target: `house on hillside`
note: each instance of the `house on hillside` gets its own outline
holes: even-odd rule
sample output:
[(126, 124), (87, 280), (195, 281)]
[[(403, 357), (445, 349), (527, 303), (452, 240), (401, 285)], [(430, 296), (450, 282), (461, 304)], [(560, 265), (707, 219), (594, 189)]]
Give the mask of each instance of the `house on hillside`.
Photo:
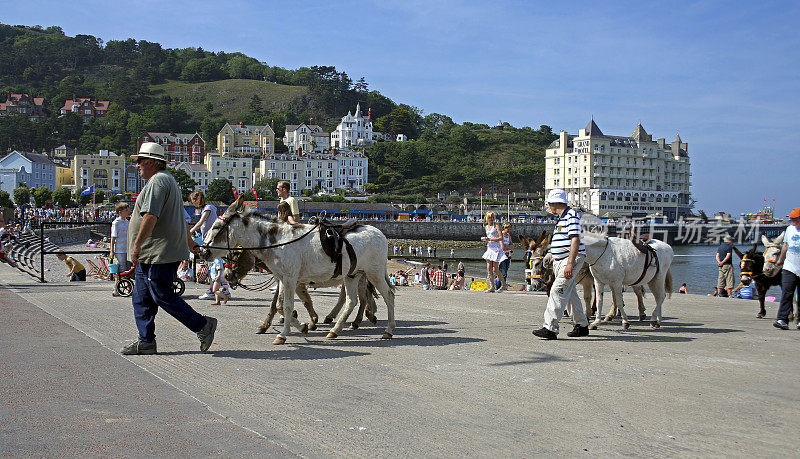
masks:
[(331, 134), (331, 138), (330, 145), (334, 148), (354, 148), (360, 146), (368, 146), (376, 142), (377, 138), (373, 132), (373, 125), (371, 117), (371, 110), (368, 110), (367, 116), (363, 116), (360, 108), (360, 104), (357, 104), (355, 115), (350, 112), (344, 116), (337, 127)]
[[(14, 151), (0, 159), (0, 169), (4, 170), (0, 186), (3, 190), (11, 192), (5, 188), (11, 187), (11, 190), (19, 186), (19, 183), (23, 182), (30, 188), (45, 186), (52, 191), (55, 191), (56, 179), (56, 165), (44, 154)], [(14, 182), (14, 187), (10, 184)]]
[(200, 163), (204, 162), (206, 154), (205, 149), (205, 141), (199, 133), (150, 132), (146, 132), (137, 140), (137, 152), (144, 142), (154, 142), (164, 147), (168, 162), (172, 165), (182, 162), (187, 162)]
[(27, 94), (10, 94), (6, 101), (0, 104), (0, 116), (25, 116), (34, 121), (45, 117), (45, 101), (44, 97), (32, 97)]
[(73, 95), (73, 99), (66, 100), (60, 111), (61, 116), (65, 115), (70, 112), (75, 113), (83, 117), (84, 123), (88, 122), (91, 118), (98, 117), (104, 117), (109, 107), (110, 101), (99, 101), (88, 98), (78, 98)]
[(256, 125), (234, 124), (226, 123), (217, 135), (217, 149), (221, 156), (232, 156), (258, 158), (266, 156), (274, 152), (275, 133), (269, 125)]
[(330, 148), (330, 134), (325, 132), (320, 126), (313, 124), (303, 124), (297, 125), (286, 125), (285, 130), (285, 134), (283, 142), (291, 153), (297, 153), (301, 154), (305, 153), (316, 152), (320, 153)]

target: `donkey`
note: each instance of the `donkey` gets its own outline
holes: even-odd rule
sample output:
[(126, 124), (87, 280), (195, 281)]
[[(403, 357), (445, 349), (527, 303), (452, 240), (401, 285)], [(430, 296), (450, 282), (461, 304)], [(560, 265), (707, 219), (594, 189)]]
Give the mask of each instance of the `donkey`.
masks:
[(781, 285), (781, 277), (779, 272), (769, 276), (764, 272), (765, 259), (764, 254), (758, 252), (757, 248), (757, 244), (754, 244), (752, 249), (743, 254), (740, 266), (741, 271), (740, 275), (740, 279), (743, 284), (748, 285), (754, 281), (758, 292), (759, 307), (760, 306), (757, 318), (762, 318), (766, 317), (765, 302), (766, 291), (773, 285)]
[(597, 295), (597, 316), (589, 328), (595, 328), (601, 321), (604, 285), (610, 285), (614, 302), (617, 306), (622, 317), (623, 328), (627, 329), (630, 325), (624, 309), (622, 285), (636, 286), (646, 283), (655, 297), (656, 305), (651, 318), (651, 326), (659, 329), (662, 316), (662, 305), (666, 296), (672, 292), (672, 277), (670, 268), (674, 255), (672, 246), (657, 240), (648, 241), (655, 256), (655, 263), (649, 263), (645, 254), (638, 250), (631, 240), (612, 237), (599, 236), (592, 233), (585, 233), (584, 244), (586, 248), (586, 261), (594, 278)]
[[(546, 288), (548, 297), (554, 278), (552, 259), (549, 253), (549, 239), (545, 230), (537, 241), (520, 236), (520, 240), (524, 244), (528, 243), (528, 247), (531, 252), (530, 265), (533, 272), (532, 283), (535, 289), (540, 290)], [(585, 311), (587, 318), (591, 317), (594, 313), (596, 308), (595, 282), (588, 263), (584, 263), (581, 269), (577, 274), (577, 283), (582, 286), (584, 295)], [(637, 297), (640, 321), (645, 320), (644, 295), (644, 288), (636, 285), (633, 289)], [(616, 302), (605, 318), (603, 322), (610, 322), (616, 315)], [(596, 329), (596, 325), (590, 326), (591, 329)]]
[(211, 230), (207, 233), (200, 253), (207, 260), (222, 256), (240, 246), (246, 250), (250, 250), (256, 258), (264, 263), (278, 281), (283, 310), (285, 319), (283, 329), (272, 343), (277, 345), (284, 344), (292, 326), (307, 335), (308, 324), (302, 324), (292, 315), (295, 292), (298, 283), (314, 283), (318, 288), (344, 284), (348, 300), (347, 307), (328, 334), (329, 339), (336, 338), (341, 332), (346, 318), (355, 307), (358, 296), (358, 279), (356, 275), (342, 273), (363, 273), (379, 292), (387, 306), (388, 320), (382, 339), (391, 339), (396, 326), (394, 310), (395, 292), (389, 281), (386, 270), (388, 245), (385, 235), (375, 227), (363, 225), (343, 236), (346, 242), (352, 248), (353, 258), (342, 256), (340, 270), (326, 253), (321, 241), (321, 234), (316, 225), (284, 223), (272, 216), (244, 207), (243, 193), (212, 226)]
[[(764, 262), (763, 273), (767, 278), (774, 279), (775, 285), (781, 285), (781, 266), (776, 264), (780, 256), (785, 236), (785, 231), (770, 242), (766, 236), (762, 235), (762, 243), (766, 246), (763, 255), (765, 260)], [(797, 301), (797, 315), (790, 310), (788, 320), (792, 320), (797, 317), (800, 321), (800, 298)], [(757, 279), (756, 281), (759, 288), (759, 293), (762, 298), (760, 287), (761, 282)], [(762, 309), (763, 311), (763, 299), (762, 301)]]
[[(374, 300), (376, 293), (374, 287), (367, 281), (363, 275), (359, 275), (359, 308), (356, 319), (350, 324), (354, 330), (358, 328), (365, 312), (368, 320), (374, 324), (378, 323), (375, 314), (377, 306)], [(241, 284), (241, 280), (256, 266), (267, 268), (249, 251), (242, 251), (235, 263), (225, 268), (225, 276), (233, 288)], [(313, 307), (313, 303), (308, 291), (306, 284), (298, 282), (296, 292), (309, 314), (311, 321), (309, 325), (309, 330), (315, 330), (319, 318)], [(257, 330), (257, 334), (265, 334), (271, 325), (277, 310), (279, 290), (275, 291), (270, 310), (267, 317)], [(346, 301), (346, 292), (342, 285), (338, 300), (332, 311), (325, 318), (323, 323), (332, 323)]]

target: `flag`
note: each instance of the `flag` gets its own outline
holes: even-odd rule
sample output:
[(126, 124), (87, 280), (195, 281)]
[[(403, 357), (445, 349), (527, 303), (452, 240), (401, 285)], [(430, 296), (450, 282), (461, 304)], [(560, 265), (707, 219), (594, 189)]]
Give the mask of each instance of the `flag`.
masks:
[(251, 190), (255, 198), (255, 201), (258, 201), (258, 198), (257, 193), (255, 188), (251, 188)]
[(233, 186), (232, 185), (231, 189), (235, 199), (236, 198), (238, 197), (237, 189)]
[(507, 196), (511, 197), (510, 196), (510, 189), (507, 189)]
[(481, 195), (482, 195), (482, 188), (481, 188), (478, 194)]
[(86, 196), (94, 194), (94, 185), (91, 186), (86, 188), (82, 190), (81, 195), (82, 196)]

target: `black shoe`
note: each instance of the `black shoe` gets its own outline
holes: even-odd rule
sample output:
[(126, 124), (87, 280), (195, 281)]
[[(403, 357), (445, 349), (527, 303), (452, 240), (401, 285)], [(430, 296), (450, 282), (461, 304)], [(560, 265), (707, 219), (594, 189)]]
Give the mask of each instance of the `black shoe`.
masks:
[(211, 317), (207, 317), (207, 322), (203, 329), (199, 332), (197, 334), (201, 344), (200, 348), (202, 352), (206, 352), (212, 344), (214, 337), (215, 332), (217, 325), (217, 319)]
[(151, 355), (157, 353), (157, 346), (155, 341), (151, 342), (147, 342), (143, 341), (137, 339), (137, 340), (123, 347), (121, 351), (121, 355)]
[(588, 326), (582, 326), (575, 324), (573, 330), (567, 333), (568, 338), (569, 337), (578, 337), (589, 336), (589, 330)]
[(557, 333), (543, 327), (532, 331), (532, 334), (542, 339), (549, 340), (553, 340), (557, 339)]

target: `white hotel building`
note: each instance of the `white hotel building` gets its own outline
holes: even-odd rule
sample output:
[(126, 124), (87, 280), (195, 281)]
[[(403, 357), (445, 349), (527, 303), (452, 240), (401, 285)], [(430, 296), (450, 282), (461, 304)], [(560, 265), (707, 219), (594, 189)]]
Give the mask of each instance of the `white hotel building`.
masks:
[(690, 165), (687, 143), (683, 143), (678, 135), (669, 145), (663, 138), (654, 140), (639, 123), (630, 136), (606, 136), (592, 120), (584, 129), (580, 129), (578, 135), (570, 135), (561, 130), (559, 138), (552, 142), (546, 150), (545, 193), (555, 188), (565, 189), (571, 205), (602, 217), (611, 216), (638, 217), (653, 214), (661, 214), (671, 219), (689, 215), (691, 202), (690, 189)]
[(364, 186), (367, 182), (368, 164), (368, 159), (362, 152), (345, 150), (337, 150), (335, 154), (331, 152), (306, 154), (302, 155), (295, 153), (275, 153), (260, 161), (259, 170), (264, 171), (264, 177), (275, 178), (289, 182), (291, 194), (298, 194), (304, 189), (331, 192), (338, 188), (363, 191)]

